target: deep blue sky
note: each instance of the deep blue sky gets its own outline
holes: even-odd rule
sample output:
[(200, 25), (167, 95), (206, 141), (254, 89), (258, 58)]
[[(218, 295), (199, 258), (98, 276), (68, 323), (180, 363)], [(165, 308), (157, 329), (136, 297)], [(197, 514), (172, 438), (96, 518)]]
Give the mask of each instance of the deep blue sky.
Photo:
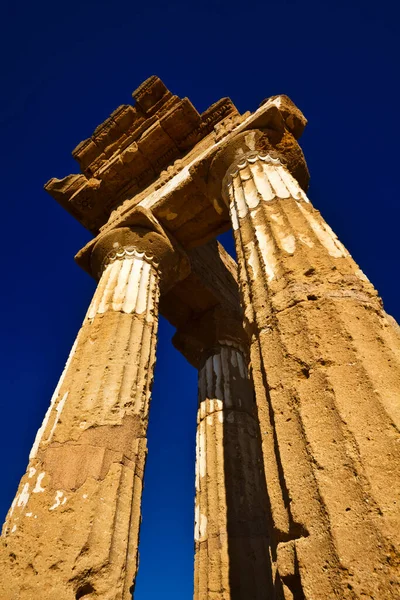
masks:
[[(399, 296), (399, 87), (399, 11), (397, 1), (322, 1), (184, 2), (88, 2), (75, 0), (52, 2), (22, 0), (3, 4), (0, 48), (2, 59), (1, 129), (2, 203), (1, 386), (1, 421), (0, 454), (3, 458), (0, 516), (5, 515), (27, 462), (28, 453), (94, 289), (94, 282), (73, 263), (73, 255), (91, 236), (43, 191), (43, 184), (52, 176), (62, 177), (77, 170), (70, 151), (120, 104), (130, 102), (132, 90), (151, 74), (158, 74), (175, 94), (188, 97), (201, 112), (222, 96), (230, 96), (241, 111), (254, 110), (266, 96), (286, 92), (310, 119), (302, 143), (311, 173), (310, 197), (379, 290), (390, 313), (400, 319)], [(172, 328), (162, 319), (149, 436), (150, 448), (144, 494), (140, 568), (135, 600), (187, 600), (192, 595), (194, 454), (196, 399), (196, 373), (171, 346)]]

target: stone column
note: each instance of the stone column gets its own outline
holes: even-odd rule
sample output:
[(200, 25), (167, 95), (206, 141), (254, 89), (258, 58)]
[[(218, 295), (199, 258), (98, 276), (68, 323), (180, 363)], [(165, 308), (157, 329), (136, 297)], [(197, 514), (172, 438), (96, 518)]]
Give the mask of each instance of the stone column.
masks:
[(374, 288), (280, 160), (267, 154), (253, 152), (245, 155), (229, 169), (223, 183), (223, 195), (229, 205), (238, 256), (241, 293), (247, 327), (252, 337), (251, 354), (263, 444), (267, 484), (271, 505), (276, 573), (272, 592), (286, 599), (393, 599), (399, 597), (400, 531), (399, 505), (400, 485), (400, 403), (400, 337), (397, 326), (385, 312)]
[(147, 450), (146, 433), (155, 359), (160, 273), (167, 261), (174, 260), (171, 245), (162, 235), (144, 229), (121, 228), (104, 235), (95, 246), (92, 256), (92, 269), (101, 274), (98, 286), (32, 449), (28, 466), (6, 520), (3, 530), (0, 572), (2, 573), (1, 598), (7, 600), (31, 600), (35, 597), (45, 600), (74, 600), (87, 597), (108, 600), (130, 600), (137, 570), (143, 475)]
[(252, 381), (248, 368), (247, 340), (238, 317), (232, 319), (222, 309), (207, 314), (184, 332), (180, 331), (174, 339), (174, 343), (199, 370), (199, 380), (196, 449), (195, 550), (194, 600), (267, 600), (272, 579), (267, 528), (267, 498), (259, 428)]

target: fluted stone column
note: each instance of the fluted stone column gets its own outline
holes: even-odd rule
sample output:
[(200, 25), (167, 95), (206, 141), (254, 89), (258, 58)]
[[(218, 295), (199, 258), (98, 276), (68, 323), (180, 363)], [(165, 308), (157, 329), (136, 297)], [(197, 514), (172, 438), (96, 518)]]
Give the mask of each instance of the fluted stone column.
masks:
[(172, 254), (171, 246), (159, 234), (141, 229), (123, 228), (105, 235), (96, 245), (92, 257), (93, 269), (101, 274), (98, 286), (32, 449), (28, 466), (4, 525), (0, 569), (2, 580), (0, 598), (8, 599), (74, 600), (79, 598), (130, 599), (137, 568), (143, 475), (147, 449), (146, 435), (156, 347), (160, 270)]
[(226, 314), (223, 309), (204, 316), (190, 331), (177, 333), (174, 343), (199, 370), (199, 379), (196, 447), (195, 550), (194, 600), (267, 600), (272, 579), (267, 528), (267, 497), (259, 427), (252, 380), (248, 367), (247, 339), (242, 329), (241, 321)]
[(230, 168), (223, 183), (223, 194), (229, 205), (239, 263), (241, 293), (248, 328), (252, 335), (251, 357), (261, 426), (268, 487), (277, 553), (275, 591), (286, 598), (322, 600), (329, 598), (383, 598), (387, 600), (399, 597), (400, 520), (399, 515), (400, 473), (400, 336), (397, 327), (384, 311), (374, 288), (279, 159), (260, 153), (248, 153)]

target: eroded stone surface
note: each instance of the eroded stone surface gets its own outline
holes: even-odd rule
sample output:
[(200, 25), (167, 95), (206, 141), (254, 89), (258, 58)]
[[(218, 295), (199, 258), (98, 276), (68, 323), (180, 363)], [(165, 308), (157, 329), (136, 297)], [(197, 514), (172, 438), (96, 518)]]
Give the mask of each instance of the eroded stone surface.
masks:
[(196, 443), (195, 558), (195, 582), (194, 599), (199, 600), (213, 598), (223, 600), (267, 599), (271, 588), (272, 570), (267, 522), (268, 508), (268, 496), (266, 488), (260, 434), (252, 380), (248, 362), (248, 339), (243, 329), (238, 295), (235, 304), (220, 305), (187, 323), (179, 329), (173, 340), (174, 344), (199, 371), (199, 392), (198, 423)]
[[(208, 193), (206, 183), (209, 166), (216, 152), (232, 142), (239, 132), (257, 129), (264, 131), (267, 145), (286, 155), (302, 185), (307, 186), (308, 173), (301, 150), (296, 140), (303, 130), (306, 120), (297, 107), (285, 96), (275, 96), (264, 102), (257, 111), (240, 115), (230, 100), (224, 97), (200, 116), (187, 98), (182, 100), (171, 94), (158, 78), (152, 76), (134, 94), (135, 106), (122, 106), (104, 123), (97, 128), (92, 138), (81, 143), (74, 152), (83, 171), (82, 175), (72, 175), (60, 180), (52, 178), (44, 188), (87, 228), (96, 234), (101, 230), (126, 225), (132, 210), (139, 205), (151, 210), (160, 223), (186, 248), (201, 245), (229, 227), (229, 215), (221, 198)], [(251, 150), (254, 133), (249, 131), (248, 138)]]
[(234, 165), (225, 179), (224, 194), (230, 206), (240, 269), (240, 283), (247, 328), (252, 337), (251, 354), (261, 429), (263, 433), (264, 458), (277, 557), (277, 583), (287, 598), (397, 598), (399, 594), (399, 540), (400, 523), (398, 506), (400, 461), (398, 392), (400, 388), (400, 350), (398, 333), (388, 319), (374, 288), (298, 185), (278, 159), (253, 152)]
[(245, 354), (230, 341), (221, 340), (220, 344), (206, 360), (199, 372), (199, 398), (196, 469), (195, 540), (195, 582), (194, 599), (199, 600), (215, 599), (228, 600), (233, 598), (260, 599), (268, 598), (269, 582), (272, 578), (266, 517), (267, 497), (261, 452), (259, 427), (256, 414), (252, 383), (249, 376)]
[(201, 115), (197, 111), (187, 98), (181, 99), (171, 93), (158, 77), (153, 76), (143, 83), (133, 94), (135, 106), (124, 105), (117, 108), (105, 122), (98, 126), (92, 136), (78, 145), (72, 153), (84, 173), (80, 176), (70, 176), (62, 180), (52, 179), (46, 184), (46, 188), (64, 207), (94, 232), (107, 220), (110, 213), (120, 202), (120, 195), (129, 190), (129, 195), (133, 196), (156, 180), (158, 185), (170, 175), (165, 170), (180, 159), (214, 129), (216, 124), (231, 116), (239, 117), (237, 110), (229, 98), (221, 99)]
[(143, 475), (147, 450), (146, 435), (154, 364), (158, 315), (159, 275), (154, 260), (143, 250), (119, 245), (116, 254), (109, 257), (90, 306), (31, 452), (29, 464), (3, 528), (0, 571), (3, 575), (0, 598), (28, 600), (33, 598), (74, 600), (83, 597), (129, 600), (136, 573)]

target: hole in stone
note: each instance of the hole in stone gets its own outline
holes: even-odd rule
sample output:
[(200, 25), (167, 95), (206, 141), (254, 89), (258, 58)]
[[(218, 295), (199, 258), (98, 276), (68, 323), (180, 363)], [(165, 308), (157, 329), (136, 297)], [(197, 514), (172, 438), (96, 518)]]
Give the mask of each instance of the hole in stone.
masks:
[(315, 294), (311, 294), (307, 296), (308, 301), (309, 300), (313, 300), (314, 301), (318, 299), (316, 295)]
[(308, 379), (310, 376), (310, 369), (307, 367), (303, 367), (301, 370), (305, 378)]
[(76, 592), (75, 598), (78, 600), (87, 596), (88, 596), (94, 592), (96, 591), (90, 583), (85, 583), (84, 585), (80, 586)]

